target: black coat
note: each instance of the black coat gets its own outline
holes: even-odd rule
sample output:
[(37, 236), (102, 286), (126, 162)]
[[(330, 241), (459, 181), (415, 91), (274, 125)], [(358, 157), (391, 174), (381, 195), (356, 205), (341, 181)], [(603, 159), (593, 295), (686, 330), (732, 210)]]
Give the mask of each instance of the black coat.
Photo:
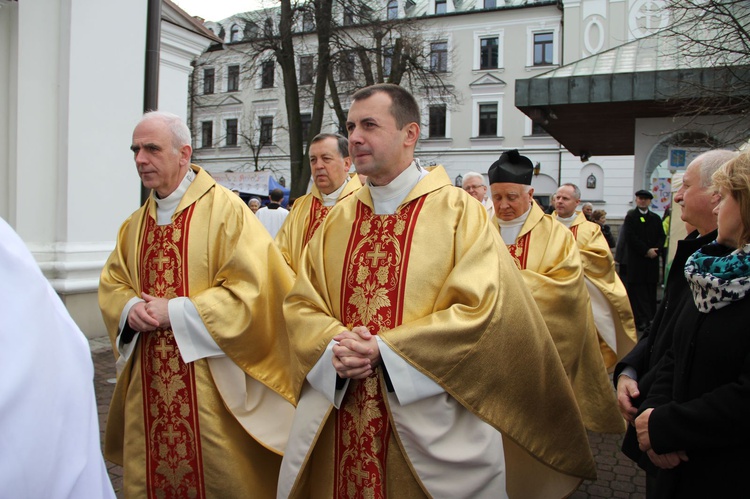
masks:
[(603, 234), (610, 248), (614, 248), (616, 245), (616, 241), (611, 231), (611, 227), (609, 225), (605, 224), (601, 226), (602, 235)]
[(648, 258), (646, 254), (650, 248), (657, 248), (662, 252), (665, 240), (665, 235), (661, 218), (650, 210), (643, 214), (637, 208), (628, 212), (623, 223), (626, 231), (625, 240), (627, 247), (626, 261), (627, 267), (626, 281), (632, 283), (658, 283), (660, 262), (659, 258)]
[[(632, 402), (638, 408), (645, 399), (656, 376), (658, 364), (672, 344), (675, 325), (685, 308), (694, 306), (691, 292), (684, 274), (684, 267), (687, 260), (698, 249), (716, 239), (717, 231), (715, 230), (701, 237), (696, 230), (679, 242), (669, 272), (663, 297), (650, 328), (644, 334), (633, 349), (616, 365), (613, 378), (616, 387), (619, 376), (626, 367), (632, 367), (637, 373), (640, 396)], [(636, 433), (632, 425), (628, 427), (622, 446), (623, 453), (636, 462), (648, 472), (656, 472), (655, 468), (648, 457), (639, 450)]]
[(685, 449), (689, 459), (673, 470), (659, 470), (658, 475), (658, 497), (691, 498), (720, 497), (747, 497), (747, 474), (750, 469), (750, 294), (744, 298), (725, 307), (708, 313), (700, 313), (695, 306), (685, 307), (676, 323), (672, 346), (660, 364), (656, 378), (640, 410), (655, 408), (649, 419), (649, 434), (654, 451), (661, 454)]

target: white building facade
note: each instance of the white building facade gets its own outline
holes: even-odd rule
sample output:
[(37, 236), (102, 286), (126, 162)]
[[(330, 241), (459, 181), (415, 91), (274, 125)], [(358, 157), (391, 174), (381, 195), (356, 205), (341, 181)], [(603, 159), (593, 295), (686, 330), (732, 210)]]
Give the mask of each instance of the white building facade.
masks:
[[(633, 191), (642, 188), (641, 178), (635, 178), (633, 156), (592, 157), (584, 161), (568, 153), (560, 144), (516, 108), (514, 102), (515, 80), (529, 78), (651, 32), (660, 26), (650, 18), (642, 22), (644, 1), (586, 0), (564, 2), (564, 10), (554, 1), (519, 2), (509, 1), (393, 0), (381, 6), (383, 19), (390, 15), (417, 17), (424, 48), (445, 71), (443, 77), (453, 93), (443, 100), (420, 89), (411, 89), (422, 106), (422, 137), (415, 152), (423, 164), (442, 164), (453, 179), (469, 171), (485, 172), (504, 150), (516, 148), (540, 166), (533, 180), (536, 195), (546, 204), (561, 183), (570, 182), (580, 185), (584, 199), (607, 211), (610, 219), (621, 219), (632, 206)], [(255, 32), (246, 20), (251, 16), (268, 16), (270, 25), (278, 22), (273, 10), (236, 15), (217, 23), (205, 24), (226, 41), (221, 48), (207, 52), (197, 62), (193, 90), (192, 127), (196, 141), (194, 160), (212, 172), (270, 169), (278, 177), (290, 178), (287, 151), (286, 120), (281, 73), (270, 54), (252, 52), (246, 37)], [(295, 41), (299, 81), (312, 82), (308, 73), (316, 53), (315, 34), (303, 33), (300, 25)], [(331, 109), (323, 121), (323, 132), (340, 131), (338, 120)], [(261, 133), (273, 142), (256, 154), (248, 144), (257, 144)], [(301, 114), (309, 116), (313, 103), (301, 93)], [(339, 96), (347, 109), (348, 93)]]

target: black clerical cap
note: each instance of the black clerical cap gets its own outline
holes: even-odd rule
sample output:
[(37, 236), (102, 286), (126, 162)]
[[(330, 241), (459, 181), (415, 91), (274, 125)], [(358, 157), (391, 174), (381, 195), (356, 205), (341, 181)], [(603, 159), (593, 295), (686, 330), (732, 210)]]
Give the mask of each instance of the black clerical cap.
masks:
[(635, 197), (646, 197), (650, 199), (653, 199), (653, 195), (650, 191), (642, 189), (635, 192)]
[(493, 163), (489, 169), (488, 174), (490, 184), (497, 183), (513, 183), (527, 185), (531, 185), (533, 170), (533, 164), (527, 157), (523, 156), (515, 149), (503, 153), (498, 160)]

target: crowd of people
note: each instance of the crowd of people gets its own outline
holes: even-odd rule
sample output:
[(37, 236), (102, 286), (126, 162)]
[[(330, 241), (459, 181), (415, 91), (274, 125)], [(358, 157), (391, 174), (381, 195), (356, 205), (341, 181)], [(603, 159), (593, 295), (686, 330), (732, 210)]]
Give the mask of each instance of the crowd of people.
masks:
[[(692, 161), (674, 201), (682, 206), (682, 219), (696, 230), (679, 244), (659, 309), (655, 295), (664, 236), (660, 218), (649, 210), (650, 192), (636, 191), (636, 206), (624, 220), (619, 275), (612, 249), (616, 245), (604, 211), (581, 203), (581, 190), (571, 182), (559, 186), (549, 215), (534, 200), (532, 161), (515, 150), (505, 152), (483, 173), (467, 172), (457, 190), (442, 167), (423, 168), (413, 155), (420, 135), (420, 111), (414, 96), (399, 86), (381, 83), (354, 93), (346, 122), (348, 138), (324, 133), (311, 139), (309, 154), (313, 184), (288, 213), (274, 191), (268, 208), (245, 203), (190, 160), (192, 152), (189, 129), (176, 115), (147, 112), (134, 129), (131, 146), (138, 174), (152, 196), (120, 227), (117, 243), (100, 276), (99, 302), (115, 355), (118, 375), (106, 428), (104, 456), (123, 467), (124, 497), (296, 497), (303, 498), (384, 497), (565, 498), (597, 473), (586, 432), (625, 433), (622, 451), (646, 470), (648, 497), (735, 497), (742, 493), (742, 469), (749, 464), (746, 440), (750, 341), (744, 331), (750, 274), (750, 154), (711, 150)], [(90, 465), (88, 497), (109, 496), (98, 457)]]

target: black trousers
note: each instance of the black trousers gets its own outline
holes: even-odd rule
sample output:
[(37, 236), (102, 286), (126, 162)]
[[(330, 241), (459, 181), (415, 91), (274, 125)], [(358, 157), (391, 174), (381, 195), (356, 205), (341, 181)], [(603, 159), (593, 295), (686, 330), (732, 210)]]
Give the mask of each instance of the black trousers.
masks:
[(635, 283), (629, 282), (626, 286), (629, 300), (633, 311), (636, 327), (639, 331), (643, 331), (650, 323), (654, 318), (656, 311), (656, 301), (657, 283)]

